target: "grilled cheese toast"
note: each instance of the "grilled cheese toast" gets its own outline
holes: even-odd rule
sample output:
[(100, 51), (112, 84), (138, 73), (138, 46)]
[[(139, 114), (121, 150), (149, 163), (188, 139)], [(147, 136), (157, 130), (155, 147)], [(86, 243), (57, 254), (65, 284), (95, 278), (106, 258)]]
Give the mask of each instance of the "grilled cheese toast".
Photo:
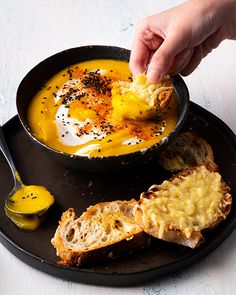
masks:
[(211, 228), (215, 226), (227, 216), (230, 210), (232, 198), (229, 192), (229, 188), (223, 180), (218, 172), (209, 171), (204, 165), (187, 169), (182, 171), (169, 181), (165, 181), (160, 185), (154, 185), (146, 192), (141, 194), (139, 205), (135, 214), (135, 220), (143, 229), (147, 233), (157, 238), (194, 248), (198, 246), (204, 239), (201, 233), (203, 229)]

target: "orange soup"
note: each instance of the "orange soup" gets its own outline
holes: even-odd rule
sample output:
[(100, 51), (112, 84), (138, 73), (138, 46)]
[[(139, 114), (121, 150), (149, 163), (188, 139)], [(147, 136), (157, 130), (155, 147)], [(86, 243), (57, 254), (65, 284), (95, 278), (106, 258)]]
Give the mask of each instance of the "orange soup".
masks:
[(143, 151), (164, 139), (174, 128), (177, 122), (178, 108), (177, 98), (173, 96), (165, 112), (161, 117), (151, 120), (142, 121), (126, 120), (121, 122), (114, 119), (113, 112), (111, 92), (113, 82), (120, 81), (130, 81), (131, 75), (127, 62), (112, 60), (92, 60), (73, 65), (63, 70), (51, 78), (33, 98), (28, 111), (28, 120), (31, 131), (38, 140), (50, 147), (59, 151), (82, 156), (95, 157), (111, 156), (131, 153), (138, 151)]

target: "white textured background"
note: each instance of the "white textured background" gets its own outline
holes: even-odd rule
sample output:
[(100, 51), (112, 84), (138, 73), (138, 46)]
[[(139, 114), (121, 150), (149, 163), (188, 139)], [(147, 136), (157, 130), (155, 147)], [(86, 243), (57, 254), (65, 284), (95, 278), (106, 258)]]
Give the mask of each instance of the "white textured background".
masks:
[[(0, 0), (0, 123), (2, 124), (16, 114), (15, 99), (16, 90), (21, 80), (30, 69), (45, 58), (59, 51), (72, 47), (91, 44), (113, 45), (131, 48), (135, 24), (143, 17), (183, 2), (175, 0), (83, 0)], [(235, 242), (236, 232), (233, 232), (229, 238), (213, 253), (197, 264), (169, 277), (158, 279), (143, 286), (128, 288), (110, 288), (90, 286), (63, 281), (40, 272), (26, 265), (11, 254), (0, 243), (0, 295), (32, 294), (36, 295), (47, 294), (56, 295), (79, 294), (129, 294), (162, 295), (171, 294), (182, 295), (201, 294), (210, 295), (235, 294), (236, 286), (235, 274), (236, 270), (236, 247)], [(197, 103), (209, 110), (222, 119), (236, 132), (236, 108), (235, 104), (236, 74), (236, 42), (226, 40), (221, 46), (202, 62), (198, 69), (189, 77), (184, 79), (188, 85), (192, 101)]]

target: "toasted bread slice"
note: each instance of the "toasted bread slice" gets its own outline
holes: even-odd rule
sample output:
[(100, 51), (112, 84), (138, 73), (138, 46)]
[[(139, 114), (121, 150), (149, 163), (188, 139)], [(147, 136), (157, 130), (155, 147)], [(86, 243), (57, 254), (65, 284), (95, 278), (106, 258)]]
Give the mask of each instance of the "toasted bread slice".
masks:
[(60, 223), (52, 240), (52, 243), (57, 251), (57, 255), (62, 259), (61, 263), (68, 265), (81, 265), (96, 264), (104, 261), (108, 258), (112, 258), (134, 251), (134, 250), (148, 245), (150, 241), (150, 237), (144, 233), (140, 226), (135, 223), (133, 212), (138, 203), (134, 199), (130, 201), (116, 201), (99, 203), (93, 206), (91, 206), (78, 218), (77, 218), (73, 209), (70, 209), (63, 213)]
[(173, 140), (170, 144), (161, 154), (159, 158), (159, 163), (167, 170), (173, 172), (179, 171), (186, 168), (191, 167), (197, 166), (204, 165), (211, 171), (217, 171), (218, 169), (217, 165), (214, 161), (214, 158), (212, 150), (210, 146), (204, 139), (194, 132), (189, 131), (180, 134), (175, 138)]
[(112, 88), (112, 97), (113, 115), (113, 119), (118, 120), (123, 120), (127, 119), (136, 120), (147, 120), (162, 115), (170, 101), (174, 92), (171, 80), (169, 76), (166, 76), (161, 82), (154, 84), (147, 81), (147, 75), (139, 73), (141, 74), (133, 75), (133, 82), (122, 81), (114, 82)]
[(227, 184), (222, 179), (218, 172), (211, 172), (204, 165), (196, 167), (185, 169), (169, 181), (165, 181), (160, 185), (152, 185), (147, 193), (142, 193), (135, 215), (136, 222), (139, 223), (145, 232), (157, 238), (193, 248), (197, 247), (204, 239), (201, 232), (202, 230), (215, 227), (220, 222), (225, 219), (230, 211), (232, 200)]

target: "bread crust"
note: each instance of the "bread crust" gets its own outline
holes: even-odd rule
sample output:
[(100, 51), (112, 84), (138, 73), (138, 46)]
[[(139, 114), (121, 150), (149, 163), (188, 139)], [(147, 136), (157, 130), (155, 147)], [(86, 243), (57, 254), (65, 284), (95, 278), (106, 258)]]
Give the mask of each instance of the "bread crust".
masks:
[[(176, 243), (181, 245), (190, 247), (191, 248), (195, 248), (201, 244), (204, 240), (201, 231), (193, 231), (190, 237), (187, 238), (183, 231), (183, 229), (175, 228), (170, 224), (169, 227), (165, 228), (162, 237), (163, 240)], [(156, 224), (152, 223), (149, 227), (145, 225), (143, 221), (144, 215), (142, 208), (145, 199), (151, 199), (155, 198), (154, 193), (162, 189), (162, 185), (152, 185), (147, 193), (142, 193), (140, 198), (139, 205), (136, 210), (135, 214), (135, 218), (136, 222), (140, 224), (144, 231), (148, 234), (158, 238), (158, 234), (160, 227), (158, 223)], [(232, 202), (232, 197), (230, 194), (230, 189), (228, 185), (221, 179), (221, 191), (222, 197), (219, 208), (220, 212), (219, 212), (217, 220), (209, 224), (207, 224), (203, 230), (207, 229), (211, 229), (215, 227), (226, 218), (230, 211)], [(179, 182), (183, 178), (191, 174), (197, 170), (201, 167), (192, 167), (194, 168), (189, 168), (182, 171), (170, 179), (171, 183)]]
[(159, 162), (161, 166), (162, 166), (167, 170), (173, 172), (179, 171), (186, 168), (198, 166), (205, 165), (209, 171), (218, 171), (218, 167), (214, 160), (213, 152), (211, 147), (201, 136), (196, 133), (191, 131), (187, 131), (180, 134), (175, 138), (173, 140), (170, 144), (161, 154), (159, 158)]

